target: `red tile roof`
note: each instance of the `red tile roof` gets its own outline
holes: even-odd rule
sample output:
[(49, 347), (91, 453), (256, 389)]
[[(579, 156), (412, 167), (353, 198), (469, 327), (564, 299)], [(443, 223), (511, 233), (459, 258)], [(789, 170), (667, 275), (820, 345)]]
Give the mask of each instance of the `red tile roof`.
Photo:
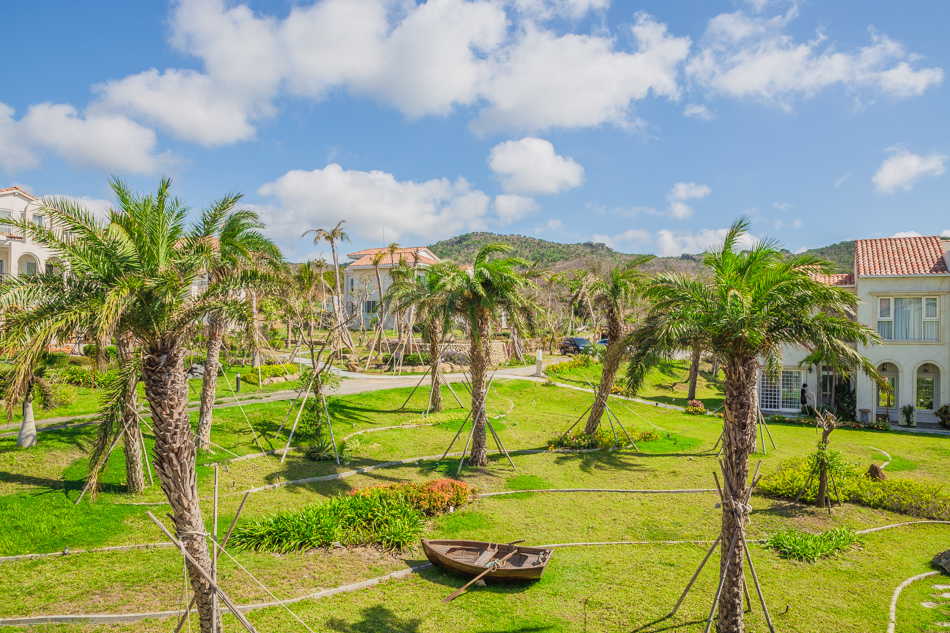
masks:
[[(379, 263), (380, 266), (391, 266), (394, 262), (403, 263), (433, 265), (439, 263), (440, 260), (427, 257), (423, 255), (413, 255), (413, 253), (408, 251), (400, 251), (393, 255), (387, 253), (382, 257)], [(350, 263), (348, 267), (373, 266), (374, 254), (368, 254), (363, 256), (355, 261)]]
[(858, 277), (867, 276), (902, 275), (948, 274), (943, 245), (939, 236), (927, 236), (925, 237), (911, 237), (856, 240), (855, 251), (855, 273)]
[(836, 286), (855, 286), (854, 275), (850, 273), (824, 275), (826, 274), (817, 273), (810, 275), (817, 281)]
[(0, 189), (0, 193), (13, 192), (18, 192), (25, 196), (34, 200), (39, 200), (37, 197), (26, 191), (17, 186)]
[(431, 254), (426, 247), (413, 247), (409, 248), (401, 248), (396, 251), (394, 255), (389, 253), (389, 248), (377, 248), (365, 249), (346, 255), (352, 259), (357, 260), (350, 263), (349, 266), (372, 266), (374, 255), (381, 252), (386, 252), (380, 262), (381, 266), (391, 265), (395, 262), (418, 263), (430, 265), (439, 263), (441, 260), (434, 256), (430, 257), (419, 252), (424, 250)]

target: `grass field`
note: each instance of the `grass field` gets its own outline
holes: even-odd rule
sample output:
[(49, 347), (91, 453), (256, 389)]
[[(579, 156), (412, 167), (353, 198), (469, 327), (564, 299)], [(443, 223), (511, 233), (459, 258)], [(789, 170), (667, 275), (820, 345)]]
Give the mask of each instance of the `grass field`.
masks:
[[(707, 567), (675, 619), (663, 620), (705, 553), (705, 544), (652, 545), (569, 547), (557, 550), (541, 582), (478, 587), (446, 606), (440, 600), (466, 581), (433, 568), (357, 592), (295, 603), (291, 608), (315, 631), (619, 631), (701, 630), (715, 589), (717, 565)], [(147, 508), (160, 517), (169, 510), (157, 485), (132, 498), (123, 492), (124, 470), (120, 448), (112, 455), (99, 497), (76, 506), (93, 429), (85, 427), (40, 433), (40, 446), (27, 452), (15, 449), (13, 438), (0, 440), (0, 556), (163, 541), (144, 513)], [(537, 544), (618, 541), (712, 540), (718, 532), (717, 494), (523, 493), (485, 498), (428, 522), (429, 536)], [(930, 570), (929, 560), (950, 543), (950, 525), (916, 525), (864, 535), (859, 544), (839, 555), (808, 564), (786, 559), (759, 545), (750, 546), (777, 631), (885, 631), (891, 592), (904, 579)], [(660, 430), (661, 439), (632, 449), (579, 454), (543, 452), (511, 455), (517, 471), (495, 453), (486, 469), (462, 469), (462, 478), (484, 492), (549, 488), (714, 489), (715, 454), (710, 452), (722, 427), (719, 419), (616, 400), (611, 404), (625, 427)], [(406, 410), (399, 409), (409, 390), (399, 389), (329, 399), (336, 439), (362, 431), (359, 449), (342, 465), (310, 462), (292, 450), (282, 465), (275, 456), (233, 461), (224, 449), (199, 457), (199, 488), (208, 529), (211, 525), (212, 462), (221, 463), (221, 524), (228, 525), (245, 489), (334, 473), (405, 458), (441, 455), (457, 431), (464, 414), (447, 390), (444, 401), (457, 407), (429, 421), (421, 415), (429, 393), (420, 388)], [(0, 564), (0, 617), (176, 610), (183, 596), (182, 560), (173, 549), (166, 548), (79, 554)], [(231, 552), (238, 561), (282, 600), (371, 578), (425, 562), (420, 549), (396, 553), (356, 547), (283, 554)], [(508, 450), (537, 449), (565, 430), (590, 403), (590, 394), (526, 381), (497, 380), (487, 410)], [(946, 485), (950, 438), (839, 429), (832, 437), (832, 447), (863, 467), (885, 460), (877, 448), (892, 455), (893, 476)], [(419, 481), (456, 474), (457, 458), (444, 461), (425, 460), (330, 481), (284, 486), (251, 494), (243, 515), (246, 519), (301, 506), (358, 488), (396, 481)], [(907, 516), (848, 504), (832, 513), (755, 495), (749, 539), (759, 539), (786, 527), (820, 532), (840, 525), (857, 530), (910, 520)], [(239, 408), (216, 410), (212, 441), (239, 456), (284, 446), (273, 436), (288, 410), (289, 402), (246, 405), (247, 422)], [(938, 630), (935, 623), (950, 620), (948, 603), (933, 586), (950, 580), (936, 577), (910, 585), (898, 602), (898, 632)], [(774, 472), (784, 460), (813, 451), (818, 437), (812, 428), (777, 424), (771, 427), (777, 447), (760, 456), (764, 472)], [(234, 600), (246, 604), (273, 600), (229, 559), (223, 559), (218, 576)], [(148, 620), (132, 624), (36, 626), (37, 631), (169, 631), (171, 620)], [(266, 608), (247, 615), (261, 631), (306, 631), (282, 608)], [(758, 606), (748, 615), (750, 632), (766, 629)], [(239, 625), (226, 615), (228, 631)], [(405, 424), (429, 425), (379, 430)]]

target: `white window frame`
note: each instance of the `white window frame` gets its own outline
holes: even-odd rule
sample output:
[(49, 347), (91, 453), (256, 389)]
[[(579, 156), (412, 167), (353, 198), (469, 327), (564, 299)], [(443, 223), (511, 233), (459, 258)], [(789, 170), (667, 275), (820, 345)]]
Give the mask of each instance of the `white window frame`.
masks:
[[(901, 295), (899, 298), (907, 300), (916, 299), (920, 299), (922, 303), (921, 306), (922, 322), (938, 322), (938, 339), (934, 340), (922, 338), (918, 339), (898, 339), (894, 337), (894, 320), (895, 296), (880, 296), (876, 297), (876, 317), (875, 328), (880, 334), (880, 328), (876, 325), (883, 322), (891, 323), (891, 337), (882, 340), (897, 342), (925, 342), (930, 343), (939, 342), (940, 338), (939, 334), (940, 330), (939, 326), (940, 316), (940, 297), (932, 295)], [(935, 308), (935, 316), (931, 317), (926, 316), (927, 312), (927, 301), (933, 301)], [(883, 308), (883, 304), (886, 300), (888, 308), (888, 316), (882, 316)]]
[(36, 225), (41, 227), (45, 227), (45, 219), (44, 215), (35, 213), (32, 216), (32, 222)]

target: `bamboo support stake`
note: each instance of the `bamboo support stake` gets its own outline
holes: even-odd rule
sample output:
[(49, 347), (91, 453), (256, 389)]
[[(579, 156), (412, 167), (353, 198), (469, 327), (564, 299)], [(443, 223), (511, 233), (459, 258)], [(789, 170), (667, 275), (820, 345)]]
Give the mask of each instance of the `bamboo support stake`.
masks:
[(743, 538), (742, 543), (754, 582), (766, 620), (771, 633), (775, 633), (775, 631), (764, 598), (751, 557), (745, 538)]
[[(215, 463), (214, 470), (213, 520), (212, 537), (215, 544), (217, 543), (218, 531), (219, 483), (219, 467)], [(219, 628), (218, 623), (219, 617), (218, 608), (218, 598), (216, 592), (212, 598), (212, 630), (216, 632)], [(217, 548), (212, 548), (212, 571), (211, 575), (214, 582), (217, 582), (217, 558), (218, 560)]]
[(710, 557), (721, 541), (721, 534), (720, 534), (709, 549), (702, 561), (687, 585), (673, 609), (667, 617), (672, 617), (678, 610), (698, 576), (701, 572)]
[[(234, 528), (246, 502), (251, 492), (246, 492), (240, 504), (220, 546), (222, 550), (227, 544)], [(197, 597), (193, 596), (189, 605), (174, 631), (174, 633), (179, 633), (190, 615), (193, 608), (196, 602)]]
[(280, 463), (283, 463), (290, 446), (296, 427), (302, 414), (303, 409), (310, 394), (310, 391), (314, 380), (318, 374), (317, 370), (315, 368), (308, 385), (296, 417), (281, 458)]
[(709, 633), (716, 610), (728, 573), (736, 543), (742, 528), (740, 525), (733, 538), (727, 557), (725, 566), (722, 571), (720, 580), (711, 609), (710, 614), (703, 633)]
[(340, 460), (339, 455), (335, 441), (332, 426), (329, 415), (328, 408), (325, 396), (321, 388), (321, 397), (324, 410), (331, 438), (331, 443), (333, 446), (337, 465), (340, 465)]
[[(406, 400), (400, 408), (400, 409), (404, 409), (410, 400), (417, 390), (421, 385), (425, 378), (428, 374), (431, 368), (432, 367), (427, 367), (425, 371), (420, 378), (417, 384), (409, 395)], [(431, 396), (430, 399), (431, 402)]]
[(171, 541), (175, 545), (179, 548), (185, 558), (191, 563), (193, 567), (211, 586), (229, 609), (249, 633), (257, 633), (256, 629), (250, 623), (244, 616), (223, 590), (214, 581), (208, 574), (187, 551), (181, 542), (176, 539), (168, 530), (150, 511), (146, 511), (147, 516), (154, 522)]

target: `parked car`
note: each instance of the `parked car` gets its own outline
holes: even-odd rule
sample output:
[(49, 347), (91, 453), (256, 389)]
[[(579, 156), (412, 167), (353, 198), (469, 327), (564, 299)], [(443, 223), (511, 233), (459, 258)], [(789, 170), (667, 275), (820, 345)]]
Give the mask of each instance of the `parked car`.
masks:
[(597, 342), (597, 345), (604, 346), (604, 347), (608, 346), (609, 342), (608, 338), (603, 338)]
[(592, 345), (588, 339), (581, 337), (565, 337), (560, 344), (560, 353), (566, 355), (581, 353), (587, 348)]

